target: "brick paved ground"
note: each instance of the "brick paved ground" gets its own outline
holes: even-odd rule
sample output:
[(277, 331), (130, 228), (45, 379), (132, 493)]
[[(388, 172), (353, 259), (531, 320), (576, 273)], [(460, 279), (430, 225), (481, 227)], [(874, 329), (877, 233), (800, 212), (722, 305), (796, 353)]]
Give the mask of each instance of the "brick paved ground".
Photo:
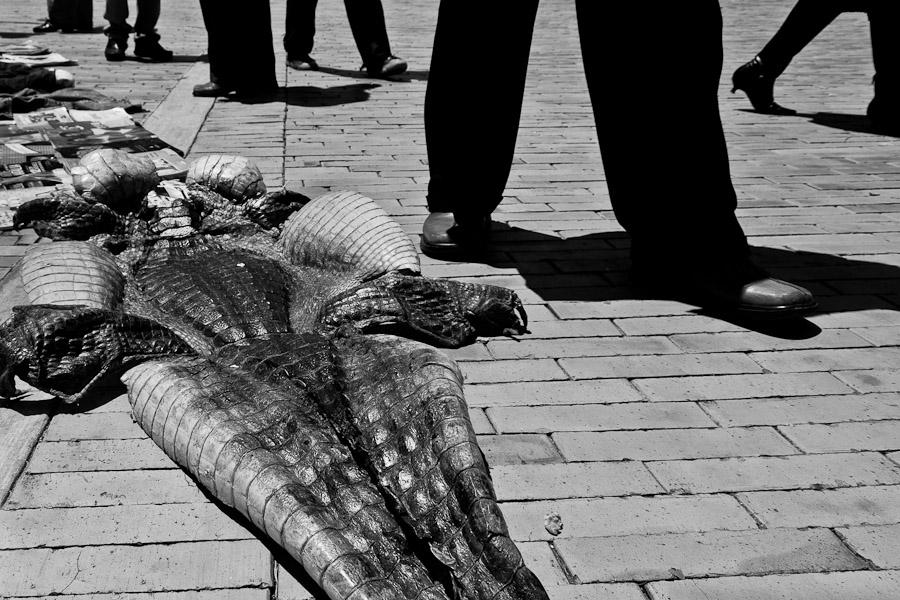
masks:
[[(519, 340), (491, 339), (452, 353), (467, 377), (467, 397), (514, 537), (555, 600), (776, 600), (880, 600), (900, 597), (900, 162), (900, 139), (871, 134), (863, 116), (871, 91), (872, 69), (866, 17), (845, 14), (799, 57), (778, 84), (777, 98), (801, 113), (788, 118), (756, 115), (742, 96), (728, 94), (729, 73), (756, 53), (793, 4), (787, 0), (724, 1), (725, 67), (720, 96), (742, 221), (762, 264), (815, 290), (823, 310), (791, 330), (750, 330), (677, 302), (642, 299), (624, 284), (628, 243), (611, 214), (580, 65), (572, 1), (545, 0), (540, 12), (517, 156), (504, 203), (494, 217), (501, 223), (493, 253), (484, 265), (424, 261), (425, 274), (500, 284), (516, 289), (528, 305), (533, 333)], [(26, 403), (0, 406), (0, 451), (14, 467), (0, 474), (0, 596), (147, 600), (307, 598), (293, 565), (274, 562), (268, 545), (209, 501), (133, 424), (125, 396), (68, 409), (37, 393)], [(210, 111), (190, 150), (191, 157), (218, 150), (254, 156), (274, 186), (289, 180), (310, 187), (355, 189), (374, 197), (416, 237), (425, 215), (426, 164), (421, 110), (437, 2), (385, 0), (394, 50), (411, 61), (410, 75), (394, 82), (376, 82), (357, 76), (358, 59), (340, 1), (332, 0), (319, 9), (318, 73), (287, 73), (279, 50), (279, 77), (288, 87), (282, 100), (266, 104), (196, 101), (192, 110)], [(167, 122), (167, 98), (206, 73), (194, 62), (204, 49), (204, 34), (194, 2), (165, 2), (160, 31), (181, 62), (163, 65), (109, 64), (102, 60), (103, 36), (49, 34), (39, 39), (81, 63), (73, 69), (80, 83), (143, 102), (157, 124)], [(41, 0), (0, 4), (1, 35), (26, 33), (46, 12)], [(0, 275), (37, 239), (28, 232), (0, 234)], [(555, 539), (542, 526), (551, 511), (560, 514), (565, 528)], [(647, 139), (647, 177), (662, 157)], [(673, 196), (690, 193), (692, 180), (671, 181)], [(283, 3), (274, 3), (275, 35), (282, 33)], [(668, 90), (660, 90), (658, 110), (666, 111)], [(102, 2), (96, 1), (95, 22), (101, 24)], [(477, 63), (462, 47), (459, 59)], [(678, 59), (661, 55), (661, 68)]]

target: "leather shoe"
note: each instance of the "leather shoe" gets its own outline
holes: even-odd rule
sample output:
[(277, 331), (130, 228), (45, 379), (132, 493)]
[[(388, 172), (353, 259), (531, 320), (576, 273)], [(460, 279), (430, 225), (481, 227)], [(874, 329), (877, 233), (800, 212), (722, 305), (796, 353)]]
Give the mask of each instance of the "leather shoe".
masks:
[(59, 25), (53, 23), (49, 20), (47, 20), (43, 23), (33, 28), (33, 32), (38, 33), (49, 33), (59, 31), (62, 29)]
[(433, 212), (425, 219), (420, 246), (423, 253), (434, 258), (445, 259), (461, 259), (470, 258), (484, 250), (489, 234), (491, 222), (490, 217), (480, 217), (462, 224), (458, 223), (451, 212)]
[(104, 54), (107, 61), (118, 62), (124, 61), (126, 57), (127, 42), (110, 38), (105, 49)]
[(632, 269), (632, 278), (638, 285), (672, 298), (687, 301), (712, 310), (720, 310), (741, 317), (758, 320), (796, 318), (809, 313), (817, 307), (817, 303), (811, 293), (803, 287), (772, 277), (765, 271), (749, 262), (733, 268), (709, 268), (691, 269), (677, 268)]
[(306, 56), (294, 59), (289, 58), (287, 61), (287, 65), (290, 69), (301, 71), (314, 70), (318, 70), (319, 67), (316, 61), (310, 56)]
[(370, 77), (381, 78), (385, 78), (401, 74), (407, 70), (407, 65), (406, 61), (396, 56), (391, 55), (376, 63), (364, 65), (364, 67)]
[(234, 88), (226, 87), (214, 82), (207, 82), (207, 83), (195, 86), (192, 93), (196, 97), (224, 97), (234, 91)]

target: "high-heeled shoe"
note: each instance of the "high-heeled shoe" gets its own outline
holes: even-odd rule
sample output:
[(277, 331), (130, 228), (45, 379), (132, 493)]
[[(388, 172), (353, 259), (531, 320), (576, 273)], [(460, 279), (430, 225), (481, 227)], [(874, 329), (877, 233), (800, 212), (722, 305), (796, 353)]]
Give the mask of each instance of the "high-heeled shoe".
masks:
[(758, 56), (737, 69), (732, 77), (733, 86), (731, 94), (740, 89), (746, 93), (754, 109), (759, 113), (778, 115), (791, 115), (796, 114), (795, 110), (784, 107), (774, 101), (773, 93), (775, 78), (767, 73), (760, 58)]

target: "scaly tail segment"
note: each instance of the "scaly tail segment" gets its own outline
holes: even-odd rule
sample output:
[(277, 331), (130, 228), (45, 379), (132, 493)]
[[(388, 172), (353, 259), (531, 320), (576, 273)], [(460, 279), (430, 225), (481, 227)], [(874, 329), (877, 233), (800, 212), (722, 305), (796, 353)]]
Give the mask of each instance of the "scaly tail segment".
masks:
[(174, 362), (149, 362), (131, 369), (125, 376), (135, 418), (165, 452), (224, 503), (236, 509), (291, 554), (333, 600), (448, 600), (441, 586), (435, 583), (406, 545), (405, 536), (366, 473), (354, 464), (352, 456), (319, 414), (311, 399), (292, 386), (265, 383), (225, 366), (218, 366), (203, 358)]
[(369, 458), (368, 466), (386, 494), (393, 498), (402, 516), (420, 539), (428, 543), (434, 556), (448, 568), (454, 580), (454, 587), (464, 598), (534, 600), (548, 598), (536, 576), (525, 565), (511, 538), (496, 501), (485, 460), (477, 444), (462, 391), (462, 377), (455, 363), (439, 351), (425, 345), (384, 335), (338, 337), (334, 341), (345, 395), (361, 437), (353, 443)]

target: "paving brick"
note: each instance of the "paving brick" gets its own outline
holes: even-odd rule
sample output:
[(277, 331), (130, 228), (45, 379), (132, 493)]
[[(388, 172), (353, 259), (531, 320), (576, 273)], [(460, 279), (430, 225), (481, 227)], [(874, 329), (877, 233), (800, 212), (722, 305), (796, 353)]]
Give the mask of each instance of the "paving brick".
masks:
[(539, 360), (508, 360), (498, 363), (461, 362), (460, 365), (466, 384), (475, 383), (498, 383), (520, 381), (541, 381), (564, 380), (570, 379), (554, 360), (545, 359)]
[(817, 350), (805, 350), (774, 352), (763, 352), (751, 354), (752, 358), (766, 369), (775, 372), (798, 372), (867, 369), (885, 369), (896, 368), (900, 361), (900, 348), (856, 348), (854, 349)]
[(874, 525), (900, 523), (900, 486), (869, 486), (865, 487), (814, 491), (755, 492), (742, 493), (738, 496), (746, 507), (767, 527), (831, 527), (866, 524)]
[(529, 382), (498, 384), (469, 385), (465, 387), (466, 398), (469, 405), (475, 407), (518, 405), (528, 406), (616, 403), (641, 401), (645, 399), (628, 381), (617, 379), (595, 380), (546, 382)]
[[(525, 541), (548, 540), (560, 540), (598, 536), (604, 537), (725, 530), (757, 529), (757, 524), (747, 512), (733, 497), (726, 495), (682, 496), (570, 499), (561, 499), (546, 501), (503, 503), (501, 507), (508, 523), (512, 539)], [(563, 529), (557, 538), (545, 530), (545, 516), (556, 512), (562, 519)]]
[(704, 333), (672, 335), (670, 339), (679, 347), (688, 352), (727, 352), (781, 350), (795, 350), (801, 348), (853, 348), (870, 346), (871, 342), (850, 331), (844, 330), (826, 330), (817, 335), (804, 340), (788, 339), (781, 339), (753, 331)]
[(699, 533), (613, 537), (588, 537), (557, 540), (556, 547), (569, 567), (582, 582), (642, 581), (716, 575), (756, 575), (816, 571), (836, 571), (866, 568), (864, 562), (850, 552), (830, 530), (813, 530), (769, 529), (771, 530), (719, 531)]
[(886, 420), (854, 423), (792, 425), (779, 427), (780, 431), (806, 452), (831, 452), (877, 450), (900, 450), (900, 420)]
[[(0, 504), (2, 502), (27, 464), (28, 459), (49, 421), (49, 417), (39, 412), (35, 414), (24, 414), (6, 407), (0, 406), (0, 430), (3, 434), (0, 438)], [(51, 406), (56, 405), (55, 400)]]
[(564, 338), (548, 340), (521, 340), (515, 341), (503, 340), (489, 341), (487, 345), (491, 353), (498, 359), (523, 358), (549, 358), (611, 356), (681, 353), (681, 350), (664, 337), (655, 336), (628, 338)]
[(87, 473), (77, 472), (71, 473), (27, 474), (22, 476), (7, 499), (4, 509), (106, 506), (146, 504), (183, 503), (203, 502), (205, 498), (193, 481), (180, 470), (153, 470), (149, 471), (114, 471)]
[(714, 332), (717, 337), (721, 332), (742, 331), (740, 326), (718, 319), (702, 315), (672, 315), (663, 317), (644, 317), (622, 318), (615, 319), (614, 324), (627, 335), (671, 335), (673, 340), (677, 337), (672, 334), (681, 334), (705, 332)]
[(217, 506), (209, 503), (196, 504), (181, 504), (13, 510), (0, 510), (0, 549), (108, 545), (127, 544), (127, 545), (192, 541), (253, 539), (254, 535), (242, 524), (236, 522)]
[(852, 389), (829, 373), (787, 374), (760, 373), (755, 374), (679, 377), (671, 378), (636, 379), (632, 383), (651, 400), (671, 401), (688, 400), (714, 400), (734, 398), (760, 398), (780, 396), (851, 393)]
[[(124, 593), (64, 595), (54, 595), (53, 600), (270, 600), (269, 590), (265, 588), (238, 588), (236, 589), (194, 590), (186, 592), (165, 592), (132, 594)], [(8, 600), (21, 600), (22, 596), (14, 598), (8, 598)]]
[(276, 565), (276, 586), (274, 592), (271, 597), (271, 600), (313, 600), (315, 596), (312, 590), (316, 590), (317, 587), (302, 570), (302, 568), (295, 563), (291, 564), (288, 568), (278, 562)]
[(638, 586), (633, 584), (581, 584), (550, 587), (547, 592), (551, 600), (594, 600), (600, 598), (607, 600), (646, 600), (646, 597)]
[(554, 434), (553, 439), (566, 461), (643, 460), (664, 460), (768, 455), (772, 456), (798, 454), (797, 450), (772, 428), (759, 428), (738, 429), (693, 429), (614, 432), (565, 432)]
[(702, 403), (704, 408), (718, 423), (728, 427), (755, 425), (787, 425), (809, 423), (829, 423), (851, 421), (875, 421), (889, 419), (900, 419), (900, 404), (895, 394), (867, 394), (859, 395), (814, 396), (808, 397), (718, 401)]
[(569, 431), (590, 431), (714, 427), (715, 423), (695, 404), (687, 403), (641, 403), (594, 405), (562, 405), (546, 407), (493, 407), (488, 409), (488, 414), (500, 433), (523, 433), (536, 432), (543, 433)]
[(743, 354), (686, 354), (680, 355), (645, 356), (617, 356), (590, 358), (564, 358), (559, 361), (560, 366), (575, 379), (604, 378), (617, 378), (664, 377), (702, 375), (720, 375), (740, 373), (758, 373), (762, 371), (759, 365)]
[(806, 455), (774, 457), (747, 457), (735, 459), (722, 459), (649, 462), (645, 465), (668, 491), (678, 493), (702, 493), (759, 490), (781, 490), (807, 488), (826, 488), (871, 485), (900, 484), (900, 469), (877, 452), (856, 454)]
[(539, 579), (545, 588), (551, 588), (562, 585), (568, 585), (568, 580), (549, 544), (545, 542), (519, 542), (517, 546), (523, 557), (525, 563)]
[(861, 392), (895, 392), (900, 391), (900, 370), (896, 369), (871, 369), (873, 370), (850, 371), (851, 370), (834, 373), (838, 378), (844, 381), (855, 389)]
[(148, 436), (134, 421), (130, 413), (112, 412), (96, 414), (62, 414), (54, 416), (46, 430), (43, 440), (48, 441), (122, 439), (143, 439)]
[(548, 436), (535, 434), (523, 434), (521, 435), (484, 435), (478, 437), (478, 443), (484, 453), (489, 465), (532, 464), (559, 463), (564, 460)]
[(851, 331), (870, 342), (878, 346), (892, 346), (897, 344), (897, 340), (900, 340), (900, 326), (885, 326), (883, 327), (869, 327), (854, 329)]
[(653, 582), (646, 586), (651, 600), (707, 600), (727, 598), (731, 600), (875, 600), (893, 598), (900, 587), (900, 571), (854, 571), (831, 573), (811, 573), (784, 575), (768, 575), (760, 577), (725, 577), (705, 579), (692, 579), (680, 581)]
[(541, 339), (612, 336), (617, 337), (622, 336), (622, 331), (609, 320), (597, 319), (573, 320), (559, 320), (554, 316), (552, 320), (541, 320), (535, 323), (532, 316), (533, 308), (527, 307), (529, 318), (529, 326), (530, 332), (527, 339)]
[[(63, 593), (80, 594), (198, 590), (217, 588), (263, 587), (272, 585), (271, 555), (258, 540), (227, 542), (204, 542), (161, 545), (129, 546), (101, 546), (81, 548), (0, 551), (0, 596), (44, 596)], [(134, 570), (131, 565), (140, 565), (140, 569)]]
[(101, 471), (159, 469), (178, 469), (177, 465), (150, 439), (126, 439), (124, 440), (73, 440), (62, 442), (42, 442), (37, 446), (28, 463), (27, 473), (45, 473), (75, 471)]
[(639, 495), (660, 493), (664, 490), (641, 463), (627, 462), (605, 462), (537, 465), (497, 465), (490, 468), (498, 500), (526, 500), (605, 496)]
[(478, 435), (485, 435), (497, 433), (486, 415), (484, 410), (475, 408), (477, 409), (469, 409), (469, 416), (473, 426), (474, 432)]
[(881, 526), (862, 526), (836, 529), (838, 534), (850, 548), (860, 556), (881, 569), (895, 569), (900, 568), (900, 524)]
[(664, 300), (624, 300), (620, 301), (614, 301), (590, 303), (580, 302), (551, 302), (551, 307), (561, 319), (613, 319), (631, 317), (651, 317), (669, 315), (682, 315), (688, 310), (688, 306), (679, 302)]

